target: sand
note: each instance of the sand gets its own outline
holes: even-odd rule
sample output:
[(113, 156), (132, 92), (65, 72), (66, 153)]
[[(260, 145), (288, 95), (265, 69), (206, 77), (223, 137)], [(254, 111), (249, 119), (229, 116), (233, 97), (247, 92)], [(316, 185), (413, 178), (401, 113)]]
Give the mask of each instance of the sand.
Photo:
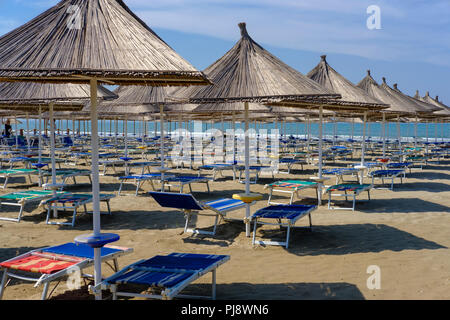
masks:
[[(289, 250), (279, 246), (252, 246), (251, 239), (246, 237), (243, 222), (220, 222), (216, 236), (182, 234), (184, 223), (184, 215), (176, 210), (162, 208), (144, 192), (152, 189), (146, 184), (140, 196), (127, 195), (114, 198), (111, 202), (113, 216), (102, 216), (102, 231), (120, 234), (121, 240), (115, 244), (135, 249), (132, 254), (120, 258), (119, 262), (121, 267), (141, 259), (173, 252), (205, 253), (230, 255), (230, 261), (219, 267), (217, 274), (217, 298), (234, 300), (261, 299), (275, 300), (330, 299), (450, 299), (450, 194), (450, 161), (414, 169), (402, 185), (395, 185), (394, 191), (376, 190), (371, 191), (372, 200), (368, 202), (366, 193), (359, 196), (356, 211), (330, 211), (325, 204), (312, 214), (313, 230), (299, 228), (292, 231)], [(31, 205), (20, 223), (0, 221), (0, 262), (32, 249), (73, 241), (74, 237), (92, 231), (92, 216), (78, 215), (75, 228), (45, 224), (46, 212)], [(193, 185), (194, 195), (200, 200), (219, 198), (243, 191), (244, 185), (232, 180), (230, 171), (226, 176), (211, 183), (211, 194), (207, 193), (204, 185)], [(29, 283), (13, 280), (5, 292), (3, 299), (39, 299), (43, 287), (35, 288)], [(52, 294), (51, 299), (93, 299), (84, 286), (81, 290), (69, 291), (63, 281)], [(272, 177), (263, 177), (250, 189), (265, 196), (252, 208), (252, 212), (267, 205), (268, 193), (263, 184), (273, 182)], [(369, 289), (367, 283), (369, 277), (368, 266), (377, 265), (381, 273), (380, 289)], [(106, 193), (117, 192), (119, 185), (117, 176), (101, 176), (101, 190)], [(305, 167), (305, 171), (296, 171), (292, 174), (278, 174), (275, 179), (308, 178), (314, 174), (313, 167)], [(37, 187), (17, 177), (2, 193)], [(270, 226), (258, 229), (257, 237), (284, 237), (284, 233)], [(191, 291), (208, 292), (211, 277), (206, 276), (196, 281)], [(213, 218), (201, 216), (195, 220), (198, 228), (211, 231)], [(87, 192), (90, 188), (87, 178), (80, 178), (81, 185), (68, 188), (71, 192)], [(295, 203), (314, 203), (314, 191), (310, 189), (300, 193), (308, 198)], [(3, 206), (1, 214), (13, 217), (17, 212)], [(230, 217), (241, 218), (245, 215), (243, 210), (232, 213)], [(300, 219), (297, 226), (308, 226), (308, 219)], [(104, 264), (103, 276), (113, 274)], [(59, 221), (68, 221), (71, 216), (62, 214)], [(128, 185), (126, 191), (133, 192), (135, 187)]]

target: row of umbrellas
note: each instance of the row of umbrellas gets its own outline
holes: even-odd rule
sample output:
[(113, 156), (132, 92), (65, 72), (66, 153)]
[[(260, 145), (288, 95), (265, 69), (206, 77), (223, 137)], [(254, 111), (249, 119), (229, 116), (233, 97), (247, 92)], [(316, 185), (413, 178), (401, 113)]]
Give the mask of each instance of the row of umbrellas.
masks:
[[(51, 119), (55, 111), (79, 111), (86, 107), (87, 100), (92, 125), (91, 132), (92, 156), (93, 234), (76, 238), (80, 242), (86, 242), (95, 248), (95, 285), (101, 281), (100, 246), (109, 241), (117, 240), (117, 236), (102, 233), (100, 228), (98, 154), (99, 150), (98, 131), (98, 107), (114, 108), (114, 112), (129, 114), (132, 108), (139, 114), (159, 112), (162, 129), (165, 109), (180, 113), (189, 110), (219, 116), (236, 113), (243, 113), (247, 130), (251, 111), (285, 113), (293, 116), (301, 114), (300, 110), (318, 114), (320, 123), (318, 144), (322, 143), (322, 118), (330, 111), (353, 117), (362, 117), (365, 121), (381, 115), (392, 114), (397, 116), (414, 115), (418, 117), (439, 110), (448, 110), (434, 104), (407, 96), (396, 88), (392, 89), (384, 82), (380, 86), (370, 77), (356, 86), (341, 76), (327, 64), (325, 55), (317, 68), (308, 75), (304, 75), (287, 65), (256, 43), (248, 34), (245, 23), (239, 24), (241, 39), (226, 54), (202, 72), (197, 70), (177, 53), (140, 19), (120, 0), (64, 0), (22, 26), (0, 37), (0, 82), (9, 82), (0, 86), (0, 104), (7, 109), (41, 113), (48, 110)], [(249, 136), (245, 135), (246, 179), (245, 194), (250, 196), (249, 171)], [(73, 26), (68, 6), (78, 6), (79, 24)], [(109, 91), (100, 84), (121, 86), (114, 92)], [(164, 173), (164, 159), (162, 151), (161, 169)], [(319, 162), (319, 179), (323, 172)], [(165, 91), (160, 87), (171, 87)], [(249, 235), (249, 224), (245, 229)], [(161, 151), (165, 147), (162, 140)], [(109, 102), (101, 101), (115, 99)]]

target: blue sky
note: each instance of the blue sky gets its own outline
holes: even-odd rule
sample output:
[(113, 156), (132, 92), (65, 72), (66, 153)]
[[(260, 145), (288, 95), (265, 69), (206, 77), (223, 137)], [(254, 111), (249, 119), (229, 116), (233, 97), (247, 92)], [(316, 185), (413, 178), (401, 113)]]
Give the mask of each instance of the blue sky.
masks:
[[(319, 62), (321, 54), (327, 54), (329, 63), (340, 73), (356, 84), (364, 77), (367, 69), (371, 69), (373, 77), (380, 82), (382, 77), (386, 77), (389, 84), (398, 83), (399, 89), (413, 96), (417, 88), (423, 96), (427, 90), (432, 97), (438, 96), (450, 106), (449, 78), (450, 74), (450, 0), (444, 0), (275, 0), (125, 0), (126, 4), (169, 44), (187, 60), (199, 69), (204, 69), (225, 53), (239, 38), (238, 22), (246, 22), (250, 34), (255, 40), (282, 60), (303, 73), (310, 71)], [(26, 22), (58, 2), (54, 0), (0, 0), (0, 34), (4, 34)], [(366, 11), (369, 5), (378, 5), (381, 11), (381, 30), (369, 30), (365, 24), (369, 16)]]

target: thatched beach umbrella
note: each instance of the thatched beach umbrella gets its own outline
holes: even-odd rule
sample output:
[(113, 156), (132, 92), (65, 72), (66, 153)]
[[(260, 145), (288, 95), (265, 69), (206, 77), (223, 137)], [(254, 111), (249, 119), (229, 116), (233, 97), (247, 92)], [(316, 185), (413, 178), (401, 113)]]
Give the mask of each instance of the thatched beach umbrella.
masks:
[[(94, 234), (83, 239), (78, 237), (77, 241), (86, 242), (95, 248), (95, 285), (100, 284), (101, 278), (100, 245), (119, 239), (117, 235), (101, 234), (100, 227), (100, 219), (98, 159), (97, 87), (99, 82), (120, 85), (144, 84), (154, 86), (203, 85), (210, 84), (205, 76), (182, 58), (159, 37), (120, 0), (64, 0), (29, 22), (0, 38), (0, 81), (23, 81), (69, 83), (90, 83), (91, 90), (92, 150), (92, 172), (93, 180), (92, 187), (94, 212), (93, 216)], [(97, 294), (95, 298), (101, 298), (101, 294)]]
[[(89, 85), (73, 84), (65, 84), (61, 85), (53, 84), (27, 82), (29, 83), (12, 82), (14, 83), (0, 83), (0, 109), (3, 109), (26, 112), (27, 118), (30, 113), (39, 115), (39, 126), (41, 123), (42, 110), (48, 110), (49, 114), (51, 133), (50, 139), (51, 145), (51, 156), (52, 184), (56, 185), (55, 143), (53, 114), (54, 110), (61, 111), (76, 111), (82, 109), (86, 100), (90, 99)], [(117, 96), (102, 86), (98, 86), (98, 98), (103, 99), (115, 99)], [(41, 165), (41, 128), (39, 131), (39, 147), (38, 164)], [(39, 179), (39, 186), (41, 186), (41, 179)]]
[[(364, 117), (362, 145), (361, 158), (361, 166), (364, 166), (365, 162), (364, 158), (365, 156), (365, 140), (367, 116), (368, 110), (379, 108), (387, 108), (388, 106), (381, 101), (369, 95), (363, 90), (355, 85), (340, 74), (327, 63), (326, 59), (326, 55), (322, 55), (319, 64), (308, 73), (307, 76), (331, 91), (341, 94), (342, 98), (338, 103), (350, 105), (355, 104), (364, 109), (362, 112)], [(351, 116), (357, 114), (361, 114), (361, 110), (355, 110)], [(350, 114), (347, 110), (342, 111), (343, 114)]]
[[(297, 101), (302, 100), (312, 100), (320, 98), (339, 98), (339, 95), (330, 92), (280, 60), (256, 43), (248, 34), (245, 23), (240, 23), (241, 39), (226, 54), (203, 71), (213, 82), (213, 86), (181, 89), (174, 93), (175, 96), (186, 99), (191, 103), (208, 104), (207, 108), (201, 106), (194, 111), (222, 114), (230, 103), (237, 103), (235, 111), (243, 111), (245, 115), (245, 174), (246, 178), (244, 199), (251, 199), (249, 175), (249, 138), (248, 133), (249, 103), (264, 103), (288, 99)], [(250, 208), (248, 204), (246, 212), (246, 235), (250, 236), (250, 227), (248, 220), (250, 213)]]
[(385, 121), (387, 117), (392, 118), (397, 118), (397, 126), (399, 146), (401, 146), (399, 121), (401, 117), (414, 116), (429, 113), (429, 110), (414, 99), (388, 86), (386, 78), (382, 78), (383, 82), (380, 86), (373, 78), (369, 69), (366, 76), (359, 82), (357, 86), (364, 90), (370, 95), (389, 105), (389, 107), (380, 113), (370, 113), (369, 118), (381, 118)]

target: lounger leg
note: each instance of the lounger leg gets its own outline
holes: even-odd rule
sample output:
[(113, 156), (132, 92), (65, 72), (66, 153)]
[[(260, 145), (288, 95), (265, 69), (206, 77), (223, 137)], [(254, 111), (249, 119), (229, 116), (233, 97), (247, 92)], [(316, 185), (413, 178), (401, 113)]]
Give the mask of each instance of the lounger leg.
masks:
[(289, 223), (288, 222), (287, 232), (286, 241), (285, 248), (288, 249), (289, 245), (290, 232), (291, 228), (291, 224)]
[(21, 219), (23, 213), (24, 207), (24, 205), (22, 205), (21, 204), (20, 209), (17, 221), (19, 223)]
[(2, 300), (2, 298), (5, 288), (6, 290), (7, 279), (8, 281), (8, 276), (7, 269), (4, 269), (1, 283), (0, 288), (0, 300)]
[(113, 215), (112, 214), (110, 206), (110, 201), (108, 200), (106, 201), (108, 213), (109, 215)]
[(121, 194), (121, 192), (123, 184), (123, 179), (122, 182), (121, 181), (119, 188), (118, 193), (119, 197)]
[(215, 268), (212, 272), (212, 300), (216, 300), (216, 271)]
[(73, 213), (73, 216), (71, 226), (74, 227), (75, 223), (75, 222), (77, 211), (75, 206)]
[(252, 244), (253, 246), (255, 243), (256, 234), (257, 226), (257, 219), (255, 218), (253, 231)]
[(47, 299), (47, 295), (49, 286), (50, 283), (48, 282), (44, 284), (43, 294), (42, 292), (41, 300), (45, 300)]

